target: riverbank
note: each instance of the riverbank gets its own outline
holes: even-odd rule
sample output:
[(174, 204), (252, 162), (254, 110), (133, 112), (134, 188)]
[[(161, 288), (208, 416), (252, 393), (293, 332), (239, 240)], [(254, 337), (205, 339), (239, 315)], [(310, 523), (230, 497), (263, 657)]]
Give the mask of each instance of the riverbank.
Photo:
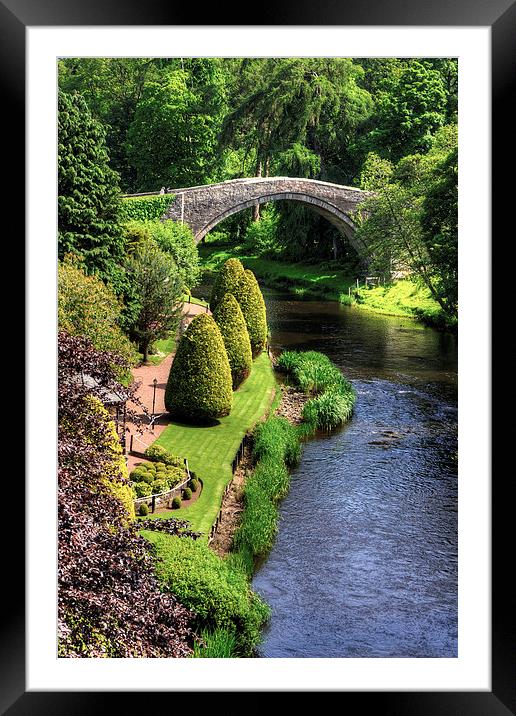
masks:
[(298, 299), (312, 300), (316, 299), (333, 300), (356, 308), (386, 315), (400, 316), (413, 318), (427, 325), (438, 328), (454, 327), (448, 325), (442, 310), (426, 288), (413, 281), (401, 280), (391, 285), (368, 288), (362, 285), (357, 289), (357, 278), (346, 267), (330, 262), (315, 264), (291, 263), (273, 260), (258, 256), (244, 253), (237, 247), (215, 243), (198, 246), (206, 281), (210, 281), (212, 274), (219, 270), (224, 261), (232, 257), (239, 258), (245, 267), (251, 269), (265, 286), (290, 293)]

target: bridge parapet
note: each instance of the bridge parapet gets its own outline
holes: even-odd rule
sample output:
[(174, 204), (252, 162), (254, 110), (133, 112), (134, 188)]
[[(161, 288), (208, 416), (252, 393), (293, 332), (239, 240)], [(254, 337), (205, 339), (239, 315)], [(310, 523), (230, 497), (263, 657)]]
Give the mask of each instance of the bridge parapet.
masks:
[(221, 221), (232, 214), (252, 206), (273, 201), (288, 200), (297, 201), (311, 208), (321, 214), (339, 228), (348, 238), (357, 251), (363, 251), (356, 238), (352, 215), (360, 204), (371, 193), (352, 187), (310, 179), (287, 177), (265, 177), (261, 178), (241, 178), (213, 184), (185, 188), (169, 189), (165, 192), (175, 195), (165, 217), (188, 224), (192, 230), (196, 241), (200, 240)]

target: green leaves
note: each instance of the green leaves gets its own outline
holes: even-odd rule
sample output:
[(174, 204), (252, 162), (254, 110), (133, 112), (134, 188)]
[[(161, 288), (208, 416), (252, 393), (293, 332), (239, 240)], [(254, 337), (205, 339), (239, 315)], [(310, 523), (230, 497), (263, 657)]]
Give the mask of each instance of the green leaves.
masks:
[(92, 116), (84, 100), (78, 95), (71, 96), (59, 91), (58, 105), (58, 256), (62, 259), (66, 253), (73, 252), (82, 257), (87, 270), (100, 276), (106, 281), (116, 282), (117, 267), (123, 254), (123, 241), (119, 224), (119, 192), (117, 175), (109, 166), (109, 160), (105, 144), (105, 130)]

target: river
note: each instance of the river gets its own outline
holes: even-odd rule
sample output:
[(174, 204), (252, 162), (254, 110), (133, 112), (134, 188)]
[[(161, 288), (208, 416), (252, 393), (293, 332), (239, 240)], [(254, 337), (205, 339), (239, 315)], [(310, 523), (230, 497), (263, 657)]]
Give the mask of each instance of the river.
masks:
[(331, 302), (299, 301), (265, 289), (272, 351), (287, 349), (320, 351), (329, 356), (352, 382), (358, 394), (354, 416), (342, 430), (305, 442), (299, 467), (293, 472), (290, 492), (280, 505), (279, 534), (269, 557), (254, 576), (253, 587), (273, 609), (258, 655), (265, 657), (457, 657), (457, 348), (454, 336), (426, 328), (408, 319), (375, 314)]

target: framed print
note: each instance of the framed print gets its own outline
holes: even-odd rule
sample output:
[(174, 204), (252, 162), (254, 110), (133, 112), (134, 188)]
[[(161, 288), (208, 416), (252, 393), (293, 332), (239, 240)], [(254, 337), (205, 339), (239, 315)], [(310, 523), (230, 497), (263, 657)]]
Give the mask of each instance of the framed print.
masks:
[[(502, 181), (501, 156), (510, 161), (513, 144), (508, 101), (513, 89), (516, 12), (513, 2), (477, 2), (474, 7), (419, 2), (388, 6), (373, 2), (345, 8), (332, 5), (260, 6), (259, 20), (228, 18), (208, 7), (202, 24), (190, 24), (192, 12), (150, 1), (145, 7), (124, 3), (54, 3), (50, 9), (29, 0), (0, 0), (3, 98), (10, 122), (6, 145), (18, 146), (17, 161), (5, 164), (7, 237), (21, 236), (21, 216), (26, 216), (27, 336), (27, 402), (25, 527), (20, 526), (22, 496), (6, 498), (6, 509), (13, 522), (5, 549), (6, 598), (1, 645), (2, 710), (12, 715), (46, 711), (104, 712), (125, 691), (142, 706), (140, 691), (176, 700), (178, 692), (338, 692), (347, 708), (367, 707), (395, 714), (516, 714), (513, 599), (506, 581), (511, 552), (510, 502), (490, 466), (496, 434), (491, 435), (491, 267), (494, 227), (509, 205), (510, 183)], [(56, 293), (57, 61), (69, 57), (89, 58), (385, 58), (458, 58), (459, 268), (458, 388), (455, 377), (450, 382), (458, 393), (458, 524), (449, 492), (439, 497), (452, 514), (449, 535), (441, 535), (435, 519), (435, 490), (431, 490), (427, 535), (434, 528), (440, 539), (430, 543), (447, 558), (458, 548), (458, 564), (449, 570), (458, 578), (458, 592), (451, 592), (436, 622), (423, 615), (407, 650), (388, 650), (388, 638), (397, 639), (401, 623), (407, 635), (418, 616), (418, 607), (407, 616), (392, 605), (393, 618), (377, 627), (384, 640), (380, 648), (357, 646), (356, 650), (277, 651), (272, 628), (263, 658), (169, 659), (160, 651), (155, 658), (63, 658), (56, 650), (56, 493), (46, 487), (56, 481)], [(234, 179), (227, 197), (217, 181), (177, 179), (171, 173), (157, 185), (145, 161), (145, 141), (132, 134), (134, 164), (147, 183), (126, 181), (126, 199), (173, 194), (170, 217), (190, 226), (198, 241), (244, 207), (250, 211), (301, 197), (334, 224), (348, 222), (351, 209), (340, 210), (333, 180), (331, 205), (316, 178), (279, 186), (293, 174), (267, 170), (270, 156), (257, 157), (259, 184)], [(415, 346), (397, 326), (404, 363), (395, 370), (410, 373), (419, 360), (433, 364), (421, 380), (440, 382), (444, 373), (455, 371), (429, 341)], [(312, 336), (298, 340), (303, 349), (323, 347), (332, 359), (331, 342), (317, 333), (317, 315), (300, 305), (282, 329), (288, 338), (269, 336), (266, 350), (296, 348), (292, 326), (301, 318), (310, 322)], [(414, 382), (418, 414), (430, 426), (422, 441), (453, 440), (455, 435), (435, 438), (437, 414)], [(398, 438), (376, 415), (377, 437), (363, 447), (385, 456)], [(260, 591), (273, 599), (281, 581), (295, 583), (296, 574), (260, 572)], [(302, 588), (314, 599), (325, 593), (315, 563)], [(188, 204), (204, 185), (220, 187), (204, 203)], [(157, 383), (165, 391), (166, 376), (149, 388), (153, 431)], [(391, 394), (385, 385), (383, 398), (399, 406), (407, 390)], [(188, 290), (188, 298), (208, 313), (208, 302)], [(181, 499), (192, 500), (190, 467), (186, 464), (188, 482)], [(208, 144), (206, 125), (197, 138), (191, 134), (189, 141)], [(367, 375), (354, 373), (366, 400)], [(454, 402), (439, 404), (446, 416), (454, 415)], [(389, 543), (394, 556), (409, 539)], [(167, 126), (167, 142), (172, 143), (176, 119)], [(276, 634), (294, 627), (285, 616)], [(156, 505), (138, 492), (135, 504)], [(381, 282), (378, 271), (367, 274), (366, 282)], [(434, 585), (435, 594), (449, 587), (439, 578)], [(362, 339), (370, 356), (379, 346)], [(142, 137), (150, 120), (144, 117), (138, 127)], [(305, 633), (317, 644), (316, 625)], [(300, 549), (304, 531), (295, 534), (296, 549)], [(322, 523), (332, 511), (315, 511)], [(392, 165), (416, 150), (393, 156)], [(327, 261), (338, 257), (334, 241)], [(413, 594), (426, 588), (414, 579)], [(418, 432), (408, 424), (407, 441)], [(147, 364), (149, 342), (143, 350), (143, 364)], [(376, 516), (363, 529), (377, 528)], [(181, 155), (181, 137), (172, 150)], [(209, 202), (221, 204), (212, 216)], [(194, 114), (194, 104), (178, 115)], [(160, 107), (159, 96), (146, 106)], [(312, 468), (321, 457), (314, 449)], [(347, 322), (345, 341), (354, 328)], [(399, 518), (402, 530), (412, 524)], [(359, 569), (368, 569), (367, 557)]]

